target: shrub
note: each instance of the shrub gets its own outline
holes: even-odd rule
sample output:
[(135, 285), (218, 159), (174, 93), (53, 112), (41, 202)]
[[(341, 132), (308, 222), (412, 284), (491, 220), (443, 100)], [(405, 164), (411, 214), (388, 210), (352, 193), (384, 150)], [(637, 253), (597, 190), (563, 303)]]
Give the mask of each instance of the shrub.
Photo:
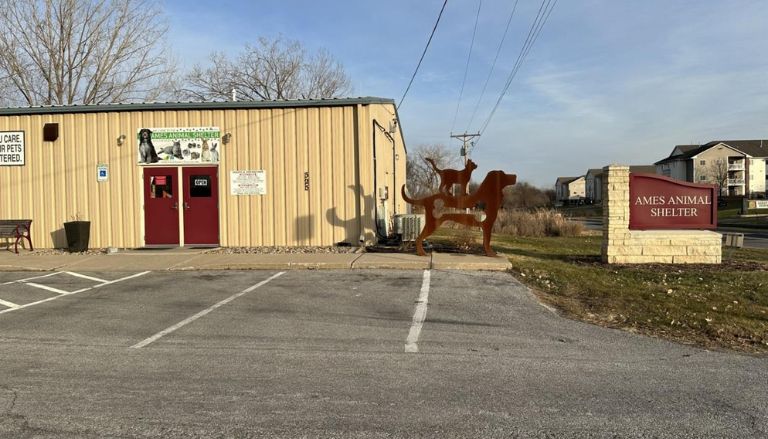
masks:
[(539, 209), (532, 211), (510, 210), (504, 210), (500, 211), (496, 222), (494, 226), (494, 232), (509, 234), (513, 236), (535, 237), (550, 236), (578, 236), (582, 234), (584, 228), (581, 223), (570, 221), (561, 214), (552, 210)]

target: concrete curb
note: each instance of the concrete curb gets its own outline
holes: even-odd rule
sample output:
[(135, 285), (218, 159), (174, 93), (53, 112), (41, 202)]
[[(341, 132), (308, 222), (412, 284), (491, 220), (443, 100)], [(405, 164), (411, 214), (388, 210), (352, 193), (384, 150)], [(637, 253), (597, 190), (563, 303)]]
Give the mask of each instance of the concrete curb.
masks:
[(450, 270), (507, 271), (512, 266), (505, 256), (490, 258), (485, 256), (449, 253), (434, 253), (426, 257), (402, 253), (300, 254), (253, 254), (153, 253), (148, 251), (141, 253), (128, 252), (100, 255), (18, 255), (14, 254), (4, 255), (0, 254), (0, 272), (18, 271), (41, 272), (69, 270), (103, 272), (162, 271), (239, 270), (417, 270), (433, 269)]
[(187, 266), (169, 267), (164, 271), (192, 271), (211, 270), (215, 271), (238, 270), (330, 270), (352, 269), (349, 265), (336, 264), (332, 263), (318, 263), (314, 262), (310, 263), (294, 262), (289, 263), (279, 263), (271, 264), (267, 263), (255, 264), (224, 264), (220, 265), (214, 264), (208, 264), (204, 266)]

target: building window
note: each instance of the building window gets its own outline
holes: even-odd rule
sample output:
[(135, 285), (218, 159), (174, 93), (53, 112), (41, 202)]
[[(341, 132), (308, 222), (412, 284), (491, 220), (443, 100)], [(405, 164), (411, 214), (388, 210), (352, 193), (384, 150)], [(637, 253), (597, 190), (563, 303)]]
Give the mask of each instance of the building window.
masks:
[(701, 175), (699, 178), (701, 182), (702, 181), (706, 180), (706, 176), (705, 175)]
[(204, 197), (206, 198), (211, 197), (212, 190), (211, 189), (211, 181), (210, 176), (206, 175), (190, 175), (190, 197)]
[(706, 165), (706, 160), (700, 160), (700, 165)]
[(173, 179), (173, 175), (160, 175), (156, 176), (150, 176), (150, 198), (173, 198), (173, 187), (172, 183)]

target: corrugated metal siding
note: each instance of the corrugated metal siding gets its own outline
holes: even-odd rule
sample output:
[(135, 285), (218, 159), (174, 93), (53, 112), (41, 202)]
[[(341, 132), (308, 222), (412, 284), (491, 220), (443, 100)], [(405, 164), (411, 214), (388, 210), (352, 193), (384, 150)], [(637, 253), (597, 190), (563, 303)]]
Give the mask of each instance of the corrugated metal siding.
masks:
[[(373, 187), (372, 122), (374, 118), (386, 128), (394, 110), (394, 105), (385, 103), (351, 106), (280, 108), (144, 111), (0, 116), (0, 131), (24, 130), (26, 139), (26, 165), (22, 167), (0, 167), (0, 218), (33, 218), (33, 243), (40, 247), (64, 246), (63, 223), (76, 215), (91, 221), (91, 247), (137, 247), (143, 245), (143, 199), (142, 168), (136, 164), (136, 132), (143, 127), (188, 127), (215, 126), (232, 136), (229, 144), (222, 145), (219, 170), (220, 192), (220, 241), (222, 246), (330, 245), (344, 241), (357, 244), (362, 223), (367, 242), (373, 242), (373, 204), (378, 196)], [(389, 187), (391, 204), (397, 191), (397, 212), (405, 212), (399, 197), (399, 186), (405, 182), (405, 152), (399, 131), (394, 135), (399, 158), (394, 163), (398, 172), (393, 173), (392, 148), (388, 139), (378, 140), (382, 156), (377, 167), (377, 177)], [(259, 170), (267, 172), (267, 194), (263, 196), (230, 196), (230, 170)], [(48, 122), (60, 123), (60, 136), (56, 142), (42, 142), (42, 125)], [(96, 179), (96, 165), (105, 162), (109, 167), (109, 182), (98, 183)], [(309, 172), (310, 191), (304, 189), (304, 172)], [(123, 133), (127, 138), (123, 146), (117, 146), (117, 137)], [(355, 187), (356, 173), (360, 174), (361, 192)], [(395, 212), (393, 204), (388, 206), (388, 213)], [(358, 208), (364, 217), (357, 218)]]
[[(140, 226), (140, 200), (137, 195), (140, 187), (135, 150), (127, 144), (119, 148), (115, 141), (120, 132), (112, 126), (121, 128), (127, 124), (118, 112), (86, 115), (66, 114), (0, 117), (0, 131), (25, 131), (25, 151), (26, 165), (22, 167), (0, 167), (0, 182), (2, 189), (0, 200), (0, 218), (32, 218), (33, 244), (41, 248), (66, 246), (62, 223), (77, 218), (91, 220), (91, 245), (95, 248), (110, 245), (123, 246), (137, 246)], [(45, 123), (60, 123), (59, 139), (54, 142), (42, 142), (42, 128)], [(109, 163), (110, 181), (98, 184), (96, 180), (96, 167), (97, 163)]]

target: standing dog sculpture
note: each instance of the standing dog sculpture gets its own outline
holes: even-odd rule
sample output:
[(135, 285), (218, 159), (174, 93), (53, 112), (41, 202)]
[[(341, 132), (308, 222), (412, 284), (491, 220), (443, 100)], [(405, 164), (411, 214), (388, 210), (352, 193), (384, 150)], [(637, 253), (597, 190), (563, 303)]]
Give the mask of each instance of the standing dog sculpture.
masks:
[[(471, 194), (455, 197), (441, 192), (422, 199), (410, 199), (405, 192), (405, 185), (403, 185), (401, 191), (403, 199), (407, 202), (414, 205), (423, 206), (425, 210), (425, 226), (416, 240), (417, 253), (421, 256), (426, 256), (423, 246), (423, 240), (430, 236), (444, 221), (451, 221), (470, 226), (480, 226), (483, 231), (483, 246), (487, 256), (497, 256), (490, 246), (491, 232), (503, 200), (503, 189), (507, 186), (516, 184), (516, 174), (507, 174), (499, 170), (489, 172), (476, 191)], [(439, 212), (443, 208), (454, 208), (459, 209), (478, 208), (484, 210), (485, 218), (481, 220), (477, 219), (474, 214), (452, 212), (446, 213)]]

